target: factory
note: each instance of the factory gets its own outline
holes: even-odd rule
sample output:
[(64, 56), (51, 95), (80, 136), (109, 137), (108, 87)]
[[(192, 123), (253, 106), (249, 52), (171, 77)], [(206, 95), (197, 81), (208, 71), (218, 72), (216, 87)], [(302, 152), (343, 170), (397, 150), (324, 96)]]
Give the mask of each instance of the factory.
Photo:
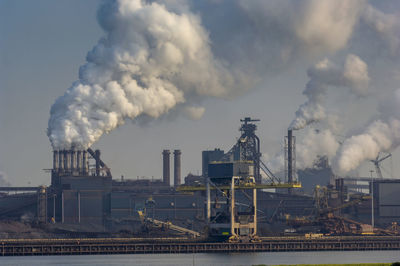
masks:
[(54, 150), (51, 173), (51, 185), (47, 187), (0, 187), (0, 220), (5, 221), (20, 221), (24, 216), (26, 221), (51, 231), (71, 235), (91, 234), (95, 236), (121, 233), (144, 236), (158, 234), (166, 236), (179, 234), (194, 237), (228, 238), (233, 241), (244, 239), (248, 241), (256, 240), (258, 236), (320, 233), (333, 235), (374, 233), (379, 234), (397, 234), (397, 224), (400, 220), (400, 180), (354, 179), (334, 176), (323, 156), (315, 163), (319, 166), (312, 169), (296, 171), (295, 139), (291, 129), (285, 137), (285, 180), (276, 177), (261, 159), (260, 140), (256, 133), (258, 120), (247, 117), (241, 120), (240, 135), (237, 141), (228, 152), (218, 149), (202, 151), (202, 175), (197, 176), (189, 174), (182, 183), (181, 164), (182, 150), (160, 150), (162, 179), (150, 180), (138, 180), (126, 178), (113, 179), (111, 168), (102, 160), (100, 150), (87, 149), (83, 150)]

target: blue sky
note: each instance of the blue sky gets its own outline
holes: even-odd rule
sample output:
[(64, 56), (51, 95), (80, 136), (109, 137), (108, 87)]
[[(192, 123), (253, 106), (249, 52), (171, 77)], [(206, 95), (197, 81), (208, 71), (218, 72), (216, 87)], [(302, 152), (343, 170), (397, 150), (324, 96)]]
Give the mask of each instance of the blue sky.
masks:
[[(239, 119), (248, 116), (260, 119), (258, 134), (262, 141), (262, 150), (270, 158), (282, 148), (283, 137), (299, 105), (306, 101), (302, 92), (308, 80), (306, 71), (312, 65), (326, 57), (338, 63), (349, 53), (355, 53), (367, 62), (371, 79), (369, 96), (363, 99), (350, 98), (339, 91), (329, 93), (327, 109), (338, 115), (342, 122), (341, 134), (347, 136), (360, 131), (363, 126), (377, 116), (376, 106), (380, 99), (399, 87), (399, 54), (395, 53), (391, 58), (376, 56), (376, 50), (384, 49), (384, 44), (377, 42), (373, 53), (370, 44), (359, 42), (374, 35), (359, 26), (355, 26), (354, 32), (345, 46), (332, 52), (295, 60), (280, 71), (261, 73), (262, 81), (239, 97), (229, 99), (209, 98), (200, 101), (206, 110), (201, 120), (192, 120), (182, 115), (168, 115), (144, 126), (129, 122), (100, 139), (93, 147), (101, 149), (104, 161), (110, 166), (115, 177), (122, 175), (129, 179), (144, 176), (157, 178), (161, 176), (161, 153), (163, 149), (182, 149), (182, 176), (190, 173), (201, 173), (201, 150), (219, 147), (228, 151), (238, 137)], [(86, 55), (104, 34), (97, 21), (96, 14), (100, 1), (61, 0), (57, 1), (1, 0), (0, 5), (0, 171), (5, 172), (12, 185), (29, 185), (49, 184), (50, 176), (42, 170), (51, 168), (51, 146), (46, 133), (50, 107), (78, 77), (79, 67), (84, 64)], [(375, 8), (394, 14), (399, 14), (400, 8), (397, 1), (385, 1)], [(204, 15), (202, 23), (213, 34), (213, 20)], [(371, 165), (366, 164), (359, 171), (359, 175), (367, 175)], [(296, 132), (299, 141), (305, 132)], [(204, 13), (206, 7), (193, 7)], [(400, 158), (396, 154), (393, 160)]]

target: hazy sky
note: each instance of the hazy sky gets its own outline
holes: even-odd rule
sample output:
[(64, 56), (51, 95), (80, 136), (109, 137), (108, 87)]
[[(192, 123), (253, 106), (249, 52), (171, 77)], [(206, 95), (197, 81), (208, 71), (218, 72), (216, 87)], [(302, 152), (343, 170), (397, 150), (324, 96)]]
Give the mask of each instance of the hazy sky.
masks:
[[(396, 1), (348, 1), (355, 3), (341, 5), (343, 12), (331, 3), (340, 1), (321, 1), (326, 4), (317, 4), (318, 1), (262, 1), (176, 1), (165, 1), (168, 12), (179, 14), (189, 13), (198, 18), (197, 22), (208, 36), (207, 46), (214, 57), (233, 73), (248, 73), (247, 87), (238, 92), (218, 97), (208, 94), (204, 97), (192, 97), (189, 101), (205, 108), (204, 116), (197, 120), (191, 119), (174, 108), (159, 118), (144, 124), (127, 120), (125, 124), (99, 139), (92, 147), (102, 150), (103, 159), (111, 169), (114, 177), (134, 178), (143, 176), (160, 178), (162, 169), (161, 153), (163, 149), (182, 149), (182, 175), (201, 173), (201, 151), (218, 147), (228, 151), (238, 138), (239, 119), (248, 116), (260, 119), (257, 132), (262, 142), (261, 148), (266, 160), (272, 160), (282, 148), (283, 138), (289, 125), (295, 117), (295, 112), (307, 99), (302, 93), (311, 76), (306, 74), (308, 70), (326, 58), (341, 70), (348, 55), (353, 53), (368, 65), (369, 83), (364, 96), (350, 94), (349, 88), (337, 88), (328, 82), (326, 96), (323, 104), (329, 117), (321, 123), (315, 123), (303, 130), (295, 132), (298, 143), (314, 129), (328, 128), (340, 143), (352, 135), (362, 133), (371, 121), (380, 118), (379, 105), (399, 88), (400, 76), (400, 2)], [(6, 174), (13, 186), (49, 184), (50, 175), (42, 170), (52, 168), (52, 148), (46, 133), (51, 105), (78, 79), (79, 67), (86, 63), (86, 55), (106, 33), (99, 25), (96, 13), (101, 1), (89, 0), (32, 1), (28, 0), (0, 0), (0, 170)], [(359, 175), (368, 176), (373, 164), (367, 163), (357, 171)], [(394, 173), (400, 169), (397, 163), (400, 155), (395, 151), (393, 158)], [(313, 144), (305, 143), (303, 147), (312, 151)], [(385, 162), (384, 168), (390, 170), (390, 162)], [(392, 147), (397, 148), (397, 138)]]

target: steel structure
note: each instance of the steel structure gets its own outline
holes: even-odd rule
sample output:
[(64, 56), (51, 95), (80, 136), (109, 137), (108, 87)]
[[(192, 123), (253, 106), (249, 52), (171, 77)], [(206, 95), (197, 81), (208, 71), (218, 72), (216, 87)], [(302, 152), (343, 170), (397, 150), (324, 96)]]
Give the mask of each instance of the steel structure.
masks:
[(392, 155), (393, 154), (389, 153), (385, 156), (381, 158), (379, 158), (381, 154), (382, 153), (378, 153), (378, 155), (375, 160), (369, 160), (374, 164), (376, 171), (377, 177), (381, 179), (383, 179), (382, 171), (381, 171), (380, 167), (380, 163), (385, 160), (391, 157)]
[(371, 250), (400, 250), (400, 237), (372, 236), (353, 236), (351, 237), (320, 237), (316, 238), (298, 237), (283, 237), (261, 238), (261, 242), (255, 243), (226, 243), (204, 242), (187, 242), (182, 238), (115, 238), (101, 239), (97, 238), (79, 239), (1, 239), (0, 252), (0, 256), (22, 256), (45, 255), (60, 255), (117, 254), (138, 254), (203, 253), (251, 252), (269, 252), (300, 251), (345, 251), (356, 250), (360, 251)]

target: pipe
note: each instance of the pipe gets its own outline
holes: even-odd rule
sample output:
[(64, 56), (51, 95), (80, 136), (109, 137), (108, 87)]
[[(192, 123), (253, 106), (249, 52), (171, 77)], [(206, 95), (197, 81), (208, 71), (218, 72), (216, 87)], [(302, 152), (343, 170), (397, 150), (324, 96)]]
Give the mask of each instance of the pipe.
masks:
[(98, 162), (100, 167), (106, 170), (107, 176), (113, 177), (112, 176), (112, 175), (109, 167), (101, 160), (100, 155), (100, 151), (98, 150), (96, 151), (99, 151), (98, 157), (96, 154), (91, 148), (88, 148), (87, 151), (92, 157), (96, 159), (97, 158), (99, 159), (97, 160), (96, 161), (96, 165)]
[(53, 152), (53, 169), (56, 173), (58, 171), (59, 165), (58, 167), (59, 163), (58, 152), (59, 151), (55, 150)]
[(83, 175), (87, 175), (88, 173), (88, 156), (86, 151), (83, 151), (82, 154), (82, 171)]
[(292, 130), (288, 130), (288, 183), (292, 183), (293, 181), (293, 161), (293, 145), (292, 138), (293, 140)]
[(78, 173), (81, 173), (82, 169), (81, 170), (82, 166), (82, 151), (80, 150), (79, 149), (76, 153), (77, 160), (76, 161), (76, 168)]
[(95, 162), (96, 176), (100, 176), (100, 157), (101, 153), (100, 150), (96, 149), (98, 150), (95, 150)]
[(170, 186), (170, 151), (168, 150), (163, 150), (162, 154), (163, 156), (163, 179), (164, 185), (169, 186)]
[(70, 153), (71, 168), (71, 172), (72, 172), (76, 170), (76, 154), (75, 150), (71, 150)]
[(64, 167), (65, 171), (68, 171), (66, 172), (70, 171), (70, 151), (68, 150), (64, 150)]
[(64, 170), (64, 151), (60, 150), (59, 153), (59, 170), (62, 171)]
[(181, 151), (179, 150), (174, 150), (174, 186), (176, 187), (180, 185), (181, 183)]

